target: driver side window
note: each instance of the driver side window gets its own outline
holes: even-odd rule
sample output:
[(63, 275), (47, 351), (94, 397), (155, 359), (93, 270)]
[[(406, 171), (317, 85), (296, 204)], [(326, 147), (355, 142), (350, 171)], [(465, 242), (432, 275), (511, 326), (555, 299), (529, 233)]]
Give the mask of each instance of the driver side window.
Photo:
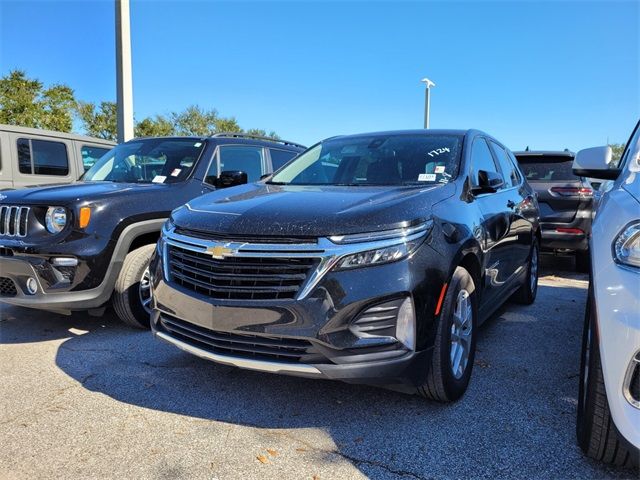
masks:
[(488, 172), (501, 172), (496, 165), (488, 145), (485, 139), (478, 137), (473, 142), (471, 154), (471, 177), (473, 186), (479, 186), (478, 172), (481, 170)]

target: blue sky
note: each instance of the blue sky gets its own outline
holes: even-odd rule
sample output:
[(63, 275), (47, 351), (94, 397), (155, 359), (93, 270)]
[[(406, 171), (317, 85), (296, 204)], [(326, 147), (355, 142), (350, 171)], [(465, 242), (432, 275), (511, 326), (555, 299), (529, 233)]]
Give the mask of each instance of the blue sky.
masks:
[[(479, 128), (494, 135), (512, 148), (582, 148), (602, 143), (625, 142), (640, 114), (640, 1), (493, 2), (353, 2), (133, 1), (131, 8), (135, 118), (178, 110), (192, 104), (216, 109), (224, 116), (235, 116), (243, 127), (272, 129), (285, 138), (309, 144), (331, 135), (390, 129), (422, 128), (424, 91), (419, 79), (428, 75), (437, 85), (432, 91), (431, 127), (436, 128)], [(18, 67), (47, 84), (61, 82), (73, 87), (79, 99), (90, 101), (115, 100), (114, 31), (114, 6), (112, 1), (0, 1), (0, 75)]]

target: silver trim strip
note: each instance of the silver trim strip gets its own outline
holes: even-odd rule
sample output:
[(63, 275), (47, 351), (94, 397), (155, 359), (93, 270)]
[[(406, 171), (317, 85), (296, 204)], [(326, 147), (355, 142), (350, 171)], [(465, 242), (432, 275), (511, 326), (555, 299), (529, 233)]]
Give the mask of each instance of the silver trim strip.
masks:
[(158, 338), (171, 344), (189, 353), (204, 359), (227, 365), (258, 371), (273, 373), (312, 376), (322, 376), (321, 372), (316, 368), (310, 365), (302, 364), (293, 364), (281, 362), (248, 359), (239, 357), (216, 354), (194, 346), (172, 337), (164, 332), (154, 331), (154, 335)]

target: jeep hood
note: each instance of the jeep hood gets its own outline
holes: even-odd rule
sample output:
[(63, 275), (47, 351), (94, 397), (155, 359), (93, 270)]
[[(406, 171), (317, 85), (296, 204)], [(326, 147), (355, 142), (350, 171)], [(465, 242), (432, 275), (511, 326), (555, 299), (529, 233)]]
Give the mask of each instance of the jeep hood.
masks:
[(158, 184), (135, 183), (95, 182), (78, 182), (73, 184), (57, 185), (52, 185), (40, 187), (3, 191), (0, 197), (0, 204), (65, 206), (78, 201), (94, 201), (125, 192), (129, 194), (144, 194), (162, 188), (170, 188), (170, 185)]
[(198, 232), (233, 235), (314, 237), (374, 231), (396, 228), (430, 216), (432, 205), (452, 195), (455, 187), (451, 185), (423, 187), (381, 187), (297, 186), (284, 186), (256, 183), (213, 192), (193, 200), (172, 213), (174, 224), (181, 229)]

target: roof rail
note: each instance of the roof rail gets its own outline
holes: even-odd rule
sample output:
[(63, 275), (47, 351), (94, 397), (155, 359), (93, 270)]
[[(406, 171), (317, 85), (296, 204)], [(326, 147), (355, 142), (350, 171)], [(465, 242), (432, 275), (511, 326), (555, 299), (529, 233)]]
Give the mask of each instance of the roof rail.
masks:
[(222, 137), (245, 138), (249, 138), (272, 142), (279, 143), (286, 145), (293, 146), (305, 149), (308, 147), (297, 143), (282, 139), (277, 139), (269, 137), (250, 134), (238, 132), (221, 132), (212, 135), (212, 137)]

